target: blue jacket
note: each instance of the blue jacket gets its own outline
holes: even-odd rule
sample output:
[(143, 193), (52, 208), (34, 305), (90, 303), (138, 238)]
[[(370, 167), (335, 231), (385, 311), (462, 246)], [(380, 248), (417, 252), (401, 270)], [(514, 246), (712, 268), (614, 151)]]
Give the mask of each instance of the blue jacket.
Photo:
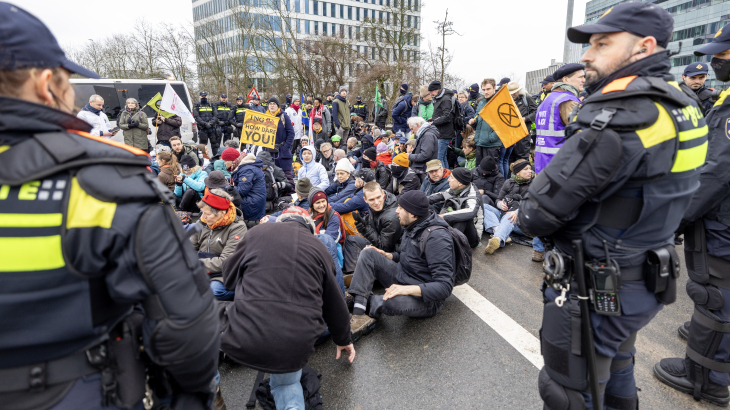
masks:
[(463, 107), (464, 117), (464, 125), (468, 125), (469, 120), (470, 120), (475, 117), (476, 113), (474, 109), (469, 103), (468, 101), (460, 105)]
[(328, 186), (324, 191), (328, 197), (328, 201), (331, 205), (337, 203), (341, 202), (348, 198), (357, 190), (354, 179), (350, 177), (343, 183), (338, 182), (340, 181), (335, 180), (336, 182)]
[(185, 191), (189, 188), (193, 189), (198, 192), (202, 196), (205, 186), (204, 180), (208, 175), (206, 172), (199, 168), (195, 173), (193, 173), (189, 176), (184, 176), (183, 180), (182, 185), (176, 185), (174, 190), (174, 194), (179, 197), (182, 197)]
[(412, 110), (412, 106), (411, 102), (412, 94), (406, 93), (399, 102), (395, 104), (392, 111), (393, 123), (393, 132), (396, 133), (399, 131), (406, 133), (410, 130), (407, 124), (407, 120), (410, 116)]
[(353, 193), (349, 196), (350, 200), (346, 202), (347, 198), (343, 198), (340, 202), (331, 204), (332, 208), (341, 215), (355, 211), (357, 211), (362, 214), (368, 212), (369, 208), (368, 204), (364, 201), (364, 194), (362, 188)]
[(291, 152), (291, 148), (295, 137), (295, 132), (289, 117), (284, 111), (280, 110), (279, 114), (276, 115), (279, 119), (276, 135), (275, 145), (280, 145), (278, 149), (279, 150), (278, 157), (280, 159), (291, 159), (293, 156)]
[[(333, 214), (328, 223), (327, 227), (318, 227), (322, 220), (322, 219), (315, 220), (315, 226), (320, 228), (315, 231), (315, 234), (325, 234), (330, 236), (337, 242), (339, 241), (341, 236), (340, 229), (340, 222), (339, 215), (335, 214), (334, 215), (334, 211), (328, 209), (328, 212), (333, 212)], [(314, 214), (314, 210), (310, 208), (310, 214)]]
[(232, 174), (231, 178), (236, 189), (241, 196), (241, 210), (245, 220), (257, 221), (265, 216), (266, 198), (267, 193), (264, 174), (261, 168), (264, 165), (260, 158), (256, 158), (255, 162), (247, 164), (241, 164)]
[[(299, 155), (302, 160), (302, 165), (297, 174), (297, 179), (305, 178), (305, 177), (309, 179), (313, 186), (326, 190), (329, 185), (329, 178), (326, 169), (320, 163), (316, 162), (316, 152), (314, 147), (310, 145), (301, 149)], [(302, 155), (302, 153), (305, 149), (310, 151), (312, 154), (312, 160), (309, 162), (304, 162)]]

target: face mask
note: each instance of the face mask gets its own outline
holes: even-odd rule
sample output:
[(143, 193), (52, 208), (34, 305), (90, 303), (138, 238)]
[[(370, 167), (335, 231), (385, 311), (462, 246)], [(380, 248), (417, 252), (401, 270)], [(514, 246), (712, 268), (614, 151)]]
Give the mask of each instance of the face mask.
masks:
[(723, 82), (726, 82), (730, 80), (730, 59), (723, 59), (712, 57), (710, 64), (714, 71), (717, 79)]
[(208, 102), (208, 99), (206, 98), (201, 98), (200, 102), (201, 100), (201, 104), (202, 103), (204, 104)]

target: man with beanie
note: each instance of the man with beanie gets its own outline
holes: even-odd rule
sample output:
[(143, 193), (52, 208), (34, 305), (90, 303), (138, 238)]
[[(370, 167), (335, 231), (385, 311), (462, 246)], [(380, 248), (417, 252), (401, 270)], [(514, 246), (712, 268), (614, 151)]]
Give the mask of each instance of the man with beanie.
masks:
[(363, 152), (362, 163), (362, 169), (371, 169), (374, 174), (375, 179), (383, 189), (386, 189), (390, 183), (392, 178), (392, 168), (387, 166), (381, 161), (377, 160), (377, 150), (372, 146)]
[[(421, 253), (420, 240), (425, 229), (431, 227), (439, 227), (448, 228), (448, 224), (430, 208), (428, 198), (421, 191), (409, 191), (398, 198), (396, 212), (404, 231), (399, 252), (389, 252), (373, 247), (366, 247), (360, 254), (348, 292), (354, 297), (353, 315), (351, 321), (351, 329), (353, 340), (357, 340), (374, 328), (375, 320), (382, 315), (402, 315), (410, 317), (425, 318), (434, 316), (442, 309), (446, 298), (451, 294), (454, 282), (455, 261), (454, 244), (448, 229), (435, 229), (430, 232), (425, 243), (425, 251)], [(385, 295), (370, 295), (376, 278), (386, 288)]]
[(393, 132), (401, 131), (408, 134), (409, 130), (407, 124), (407, 120), (410, 116), (412, 111), (412, 106), (411, 102), (412, 96), (408, 91), (408, 85), (404, 83), (400, 88), (400, 95), (396, 100), (393, 106), (392, 112), (393, 124)]
[(477, 188), (472, 182), (472, 176), (471, 171), (462, 167), (454, 169), (448, 180), (449, 190), (427, 196), (430, 204), (441, 204), (441, 210), (439, 214), (449, 225), (463, 233), (469, 242), (471, 248), (475, 248), (479, 245), (483, 230), (484, 211), (482, 205), (481, 197)]
[(413, 170), (409, 168), (408, 154), (403, 153), (396, 155), (391, 164), (392, 180), (386, 189), (389, 192), (397, 196), (409, 191), (420, 189), (421, 181), (417, 174)]
[(452, 90), (442, 88), (440, 81), (435, 80), (430, 83), (428, 90), (433, 97), (433, 107), (432, 126), (435, 126), (439, 133), (438, 140), (438, 158), (442, 163), (443, 168), (448, 169), (447, 149), (450, 141), (455, 138), (455, 134), (453, 126), (454, 116), (453, 110), (455, 101), (454, 94)]
[(481, 163), (472, 171), (472, 181), (479, 191), (482, 198), (483, 205), (495, 206), (497, 198), (504, 183), (504, 177), (498, 167), (496, 160), (489, 156), (482, 159)]
[(477, 101), (480, 96), (479, 92), (480, 88), (478, 83), (474, 83), (467, 89), (468, 95), (468, 104), (475, 110), (477, 106)]
[[(303, 209), (309, 209), (308, 195), (310, 191), (313, 187), (309, 179), (305, 177), (298, 179), (295, 188), (295, 197), (292, 203), (293, 206), (302, 208)], [(280, 211), (264, 217), (260, 221), (260, 223), (275, 222), (277, 219), (284, 211)]]
[(328, 198), (328, 202), (331, 204), (343, 201), (351, 196), (356, 190), (354, 178), (351, 175), (354, 170), (348, 159), (342, 159), (335, 165), (335, 181), (327, 187), (324, 191)]
[(351, 118), (349, 106), (346, 98), (347, 98), (348, 91), (346, 87), (342, 86), (339, 91), (339, 94), (333, 99), (331, 113), (332, 111), (332, 120), (334, 124), (336, 132), (341, 138), (345, 138), (349, 137), (350, 130), (351, 126), (350, 119)]
[[(449, 188), (449, 179), (452, 174), (450, 170), (443, 168), (441, 162), (436, 159), (427, 162), (426, 166), (426, 170), (428, 177), (424, 179), (420, 189), (427, 196), (448, 190)], [(441, 210), (441, 204), (435, 204), (431, 206), (438, 212)]]

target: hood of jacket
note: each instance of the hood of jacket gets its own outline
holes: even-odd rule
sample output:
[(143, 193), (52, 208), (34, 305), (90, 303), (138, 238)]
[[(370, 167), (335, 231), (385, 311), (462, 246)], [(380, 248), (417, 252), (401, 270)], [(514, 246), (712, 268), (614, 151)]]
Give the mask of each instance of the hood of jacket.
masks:
[(311, 161), (306, 162), (307, 164), (316, 162), (316, 151), (314, 147), (310, 145), (311, 146), (306, 146), (301, 149), (300, 152), (300, 158), (302, 158), (302, 159), (303, 164), (305, 162), (303, 158), (302, 153), (305, 150), (311, 151), (312, 157)]
[(89, 132), (93, 127), (85, 121), (65, 112), (43, 105), (23, 100), (10, 97), (0, 96), (0, 132), (18, 132), (22, 133), (45, 132), (53, 132), (71, 130), (75, 130)]
[(665, 78), (669, 80), (674, 80), (674, 76), (669, 73), (671, 67), (668, 50), (657, 53), (645, 58), (632, 63), (615, 71), (597, 82), (585, 88), (586, 93), (590, 96), (614, 80), (632, 75)]
[(371, 146), (374, 146), (374, 142), (373, 137), (371, 134), (366, 134), (362, 136), (361, 143), (364, 142), (370, 143), (369, 144), (366, 148), (365, 144), (362, 144), (363, 151)]
[(271, 154), (267, 151), (260, 151), (257, 157), (263, 162), (264, 166), (265, 165), (269, 168), (273, 168), (275, 164), (274, 160), (272, 159)]

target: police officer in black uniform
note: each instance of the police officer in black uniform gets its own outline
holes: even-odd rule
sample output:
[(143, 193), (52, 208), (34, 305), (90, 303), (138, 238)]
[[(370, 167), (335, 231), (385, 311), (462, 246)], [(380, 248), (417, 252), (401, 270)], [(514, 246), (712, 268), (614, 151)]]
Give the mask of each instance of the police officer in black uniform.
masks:
[(704, 85), (708, 77), (709, 68), (706, 63), (696, 62), (688, 65), (685, 69), (682, 75), (682, 81), (680, 84), (681, 89), (691, 98), (696, 101), (702, 110), (705, 117), (709, 111), (720, 93)]
[(159, 395), (171, 395), (173, 408), (210, 408), (219, 351), (219, 323), (207, 276), (171, 207), (170, 193), (147, 168), (151, 163), (146, 152), (88, 134), (92, 126), (72, 115), (75, 93), (69, 79), (73, 72), (92, 79), (100, 76), (68, 60), (44, 23), (17, 6), (0, 2), (0, 53), (0, 67), (5, 76), (0, 93), (0, 162), (0, 260), (0, 408), (43, 410), (142, 409), (148, 383)]
[[(710, 126), (708, 158), (701, 171), (699, 188), (695, 193), (685, 213), (681, 227), (685, 238), (685, 257), (689, 278), (686, 289), (695, 306), (691, 320), (679, 328), (679, 335), (688, 340), (685, 358), (666, 358), (654, 367), (654, 374), (659, 380), (673, 388), (692, 395), (697, 400), (704, 399), (716, 405), (726, 407), (730, 401), (730, 311), (730, 189), (730, 128), (727, 124), (730, 119), (730, 91), (725, 90), (707, 116), (707, 122)], [(713, 55), (711, 63), (717, 79), (724, 82), (730, 81), (730, 29), (725, 34), (721, 28), (713, 42), (695, 51), (696, 55)]]
[(326, 100), (324, 103), (324, 104), (332, 113), (332, 106), (334, 95), (330, 93), (329, 92), (326, 96)]
[(220, 94), (220, 100), (215, 106), (218, 123), (216, 130), (217, 140), (211, 140), (211, 144), (212, 152), (217, 152), (219, 146), (232, 137), (233, 127), (230, 121), (230, 115), (232, 110), (232, 106), (227, 100), (227, 94)]
[(361, 96), (357, 96), (357, 100), (355, 104), (354, 104), (352, 108), (357, 116), (362, 117), (363, 121), (367, 121), (368, 119), (369, 111), (368, 107), (366, 103), (362, 102), (362, 98)]
[[(200, 101), (194, 104), (192, 113), (197, 124), (199, 138), (199, 142), (204, 145), (207, 145), (210, 140), (212, 146), (216, 137), (217, 121), (217, 115), (216, 104), (212, 104), (208, 101), (207, 92), (203, 91), (199, 92)], [(218, 151), (213, 150), (214, 153)]]
[[(682, 92), (671, 74), (667, 45), (672, 35), (673, 17), (666, 11), (652, 3), (632, 2), (617, 5), (610, 9), (594, 24), (570, 28), (567, 34), (571, 42), (591, 44), (580, 61), (586, 64), (588, 97), (574, 111), (566, 132), (566, 141), (551, 162), (535, 179), (518, 213), (518, 224), (523, 231), (546, 239), (553, 247), (545, 256), (546, 285), (541, 344), (545, 365), (540, 374), (538, 384), (546, 409), (593, 408), (593, 401), (607, 409), (638, 409), (638, 396), (633, 373), (636, 334), (666, 305), (675, 301), (679, 263), (674, 246), (674, 233), (698, 186), (699, 169), (704, 163), (707, 150), (707, 126), (698, 106)], [(589, 377), (589, 368), (596, 368), (597, 377)], [(591, 396), (595, 387), (599, 397)]]
[(249, 104), (245, 104), (242, 96), (238, 96), (236, 100), (236, 104), (230, 112), (230, 116), (229, 120), (230, 124), (234, 127), (234, 138), (240, 139), (243, 129), (243, 124), (246, 110), (250, 108)]

